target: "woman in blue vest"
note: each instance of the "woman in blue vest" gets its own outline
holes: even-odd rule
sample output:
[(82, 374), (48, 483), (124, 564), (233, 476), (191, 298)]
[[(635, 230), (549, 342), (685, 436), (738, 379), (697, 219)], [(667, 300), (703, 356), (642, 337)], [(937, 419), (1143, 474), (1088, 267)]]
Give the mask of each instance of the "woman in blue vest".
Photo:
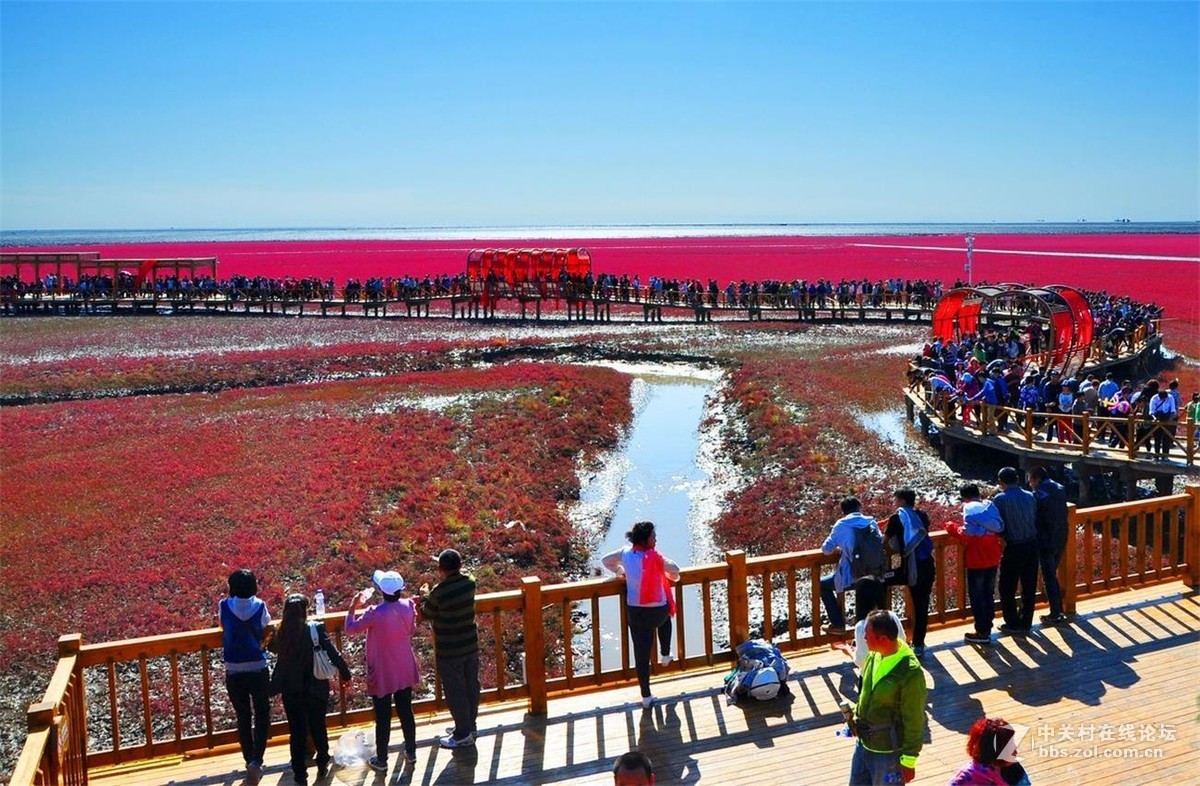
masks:
[(229, 597), (219, 603), (219, 614), (222, 631), (226, 686), (235, 712), (241, 751), (246, 764), (248, 782), (253, 786), (261, 779), (263, 757), (270, 728), (270, 686), (267, 655), (264, 649), (264, 635), (271, 620), (264, 601), (256, 597), (257, 583), (254, 573), (246, 568), (232, 572), (228, 578)]

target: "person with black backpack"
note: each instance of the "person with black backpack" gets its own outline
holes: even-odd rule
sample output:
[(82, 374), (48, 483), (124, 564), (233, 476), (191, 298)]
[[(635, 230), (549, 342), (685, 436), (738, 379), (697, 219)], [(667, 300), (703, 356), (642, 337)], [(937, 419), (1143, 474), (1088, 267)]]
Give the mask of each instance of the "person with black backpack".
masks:
[(882, 534), (875, 520), (861, 513), (861, 503), (854, 495), (843, 499), (840, 504), (843, 516), (835, 522), (821, 549), (825, 555), (841, 554), (835, 572), (820, 581), (821, 600), (830, 623), (822, 629), (825, 633), (842, 634), (846, 632), (845, 619), (838, 595), (854, 587), (859, 580), (868, 577), (883, 581), (887, 563)]
[(929, 601), (936, 576), (933, 544), (928, 535), (930, 521), (926, 512), (916, 508), (916, 492), (908, 487), (895, 491), (893, 497), (898, 506), (897, 511), (889, 517), (885, 535), (890, 551), (900, 557), (900, 566), (889, 580), (890, 584), (909, 587), (912, 593), (913, 607), (913, 625), (912, 650), (919, 659), (925, 655), (925, 637), (928, 625)]

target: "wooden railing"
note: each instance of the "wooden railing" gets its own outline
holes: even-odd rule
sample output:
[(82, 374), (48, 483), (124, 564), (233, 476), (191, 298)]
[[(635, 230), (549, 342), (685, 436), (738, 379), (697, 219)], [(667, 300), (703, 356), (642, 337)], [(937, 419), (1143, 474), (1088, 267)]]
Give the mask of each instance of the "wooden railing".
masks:
[(28, 736), (16, 763), (10, 783), (15, 785), (86, 784), (88, 763), (85, 692), (79, 658), (82, 637), (77, 634), (59, 638), (59, 659), (43, 700), (30, 706), (27, 713)]
[(1174, 421), (1159, 421), (1132, 414), (1125, 417), (1104, 417), (1085, 412), (1078, 414), (1041, 411), (981, 403), (964, 405), (957, 397), (931, 395), (926, 387), (917, 391), (922, 402), (936, 415), (939, 428), (955, 425), (980, 436), (1004, 436), (1027, 450), (1047, 450), (1135, 461), (1142, 460), (1152, 461), (1159, 455), (1154, 450), (1160, 441), (1167, 445), (1165, 458), (1195, 467), (1200, 443), (1197, 435), (1200, 424), (1187, 417)]
[[(183, 755), (237, 742), (231, 718), (224, 709), (225, 689), (214, 689), (214, 674), (220, 670), (221, 636), (217, 628), (86, 645), (77, 634), (60, 640), (60, 658), (44, 700), (29, 707), (30, 733), (11, 780), (12, 785), (87, 783), (87, 769), (166, 755)], [(528, 577), (519, 590), (478, 595), (476, 605), (483, 643), (493, 665), (482, 698), (483, 704), (525, 699), (531, 713), (544, 714), (553, 696), (634, 683), (627, 636), (622, 635), (618, 668), (604, 669), (600, 652), (599, 606), (605, 598), (617, 599), (622, 634), (626, 619), (624, 581), (610, 578), (543, 586), (539, 577)], [(754, 635), (772, 638), (783, 651), (798, 652), (828, 645), (832, 639), (820, 631), (821, 610), (818, 584), (823, 570), (831, 568), (838, 558), (811, 551), (751, 557), (740, 551), (729, 551), (723, 562), (685, 568), (677, 587), (677, 659), (669, 671), (707, 668), (732, 660), (731, 646)], [(1086, 509), (1069, 508), (1069, 541), (1059, 573), (1065, 610), (1074, 612), (1077, 600), (1150, 584), (1178, 581), (1200, 588), (1200, 485), (1192, 485), (1185, 494)], [(965, 562), (960, 544), (941, 531), (931, 535), (939, 568), (929, 611), (931, 628), (954, 624), (971, 616), (965, 597)], [(372, 720), (370, 708), (352, 706), (344, 685), (335, 691), (331, 724), (337, 728)], [(572, 641), (580, 634), (574, 621), (579, 611), (591, 616), (591, 669), (576, 669)], [(341, 613), (322, 617), (340, 647), (343, 642)], [(112, 742), (107, 750), (87, 747), (87, 726)], [(418, 714), (442, 709), (439, 698), (427, 697), (413, 703)], [(703, 632), (701, 650), (690, 651), (686, 632), (698, 625)], [(684, 593), (697, 593), (701, 619), (690, 619)], [(897, 590), (905, 617), (912, 618), (910, 594)], [(524, 678), (508, 657), (515, 650), (523, 661)], [(279, 722), (273, 731), (284, 733), (287, 724)]]

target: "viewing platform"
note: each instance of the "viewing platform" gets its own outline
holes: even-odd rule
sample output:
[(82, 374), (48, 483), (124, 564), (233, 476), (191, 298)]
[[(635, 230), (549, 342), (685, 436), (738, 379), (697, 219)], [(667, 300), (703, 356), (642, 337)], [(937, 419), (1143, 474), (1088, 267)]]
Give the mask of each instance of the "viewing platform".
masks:
[[(676, 587), (676, 661), (653, 676), (658, 703), (645, 713), (637, 701), (627, 636), (621, 635), (620, 665), (605, 670), (600, 658), (580, 659), (575, 650), (588, 639), (598, 652), (602, 633), (596, 625), (578, 627), (581, 612), (596, 621), (601, 600), (616, 600), (625, 619), (623, 580), (599, 579), (543, 586), (539, 577), (524, 578), (520, 589), (477, 595), (484, 683), (477, 746), (451, 753), (433, 746), (448, 719), (440, 699), (427, 694), (413, 704), (419, 718), (417, 767), (378, 776), (364, 769), (334, 770), (327, 784), (611, 783), (611, 761), (633, 747), (653, 757), (660, 783), (845, 783), (853, 744), (834, 734), (841, 725), (837, 699), (857, 693), (851, 662), (820, 629), (819, 579), (837, 560), (814, 550), (753, 557), (731, 550), (723, 562), (685, 568)], [(1037, 784), (1095, 782), (1177, 783), (1194, 777), (1200, 762), (1195, 683), (1200, 636), (1200, 484), (1187, 493), (1101, 507), (1068, 509), (1068, 543), (1058, 572), (1070, 625), (1034, 630), (1027, 638), (999, 637), (991, 649), (961, 643), (970, 609), (964, 601), (965, 567), (961, 544), (939, 531), (931, 535), (938, 572), (932, 595), (926, 667), (928, 736), (918, 769), (919, 782), (943, 783), (965, 759), (964, 734), (985, 713), (1029, 728), (1020, 748)], [(92, 645), (77, 635), (60, 638), (60, 657), (44, 699), (28, 708), (29, 734), (11, 784), (239, 784), (246, 781), (221, 683), (220, 630), (206, 629)], [(790, 698), (727, 705), (720, 689), (732, 659), (730, 645), (756, 636), (772, 639), (791, 660)], [(370, 723), (371, 710), (341, 687), (333, 692), (330, 736)], [(266, 758), (268, 784), (289, 783), (285, 723), (277, 722)], [(897, 588), (889, 600), (902, 617), (911, 618), (910, 595)], [(340, 614), (322, 617), (339, 647), (343, 644)], [(703, 630), (702, 648), (689, 647), (685, 629)], [(699, 611), (688, 612), (683, 593), (699, 594)], [(422, 665), (436, 682), (433, 660), (425, 658)], [(392, 733), (393, 753), (399, 750), (400, 734)], [(361, 662), (350, 659), (360, 681)]]
[[(1194, 782), (1200, 763), (1194, 683), (1184, 688), (1180, 671), (1192, 669), (1200, 658), (1200, 596), (1172, 584), (1081, 602), (1073, 625), (1036, 630), (1025, 639), (1002, 636), (990, 650), (962, 643), (962, 624), (930, 633), (924, 665), (929, 688), (928, 735), (918, 765), (916, 783), (944, 784), (965, 761), (966, 730), (984, 712), (1030, 728), (1019, 750), (1035, 784)], [(841, 726), (838, 698), (857, 695), (855, 670), (843, 652), (828, 649), (791, 658), (790, 697), (728, 705), (720, 688), (727, 668), (654, 678), (653, 687), (660, 701), (648, 711), (640, 708), (635, 687), (614, 688), (555, 700), (547, 716), (530, 716), (519, 703), (482, 708), (475, 748), (449, 752), (434, 743), (450, 719), (444, 714), (418, 716), (416, 766), (399, 767), (399, 726), (393, 725), (391, 771), (385, 776), (366, 769), (333, 770), (323, 784), (496, 784), (506, 786), (541, 784), (611, 784), (613, 760), (633, 748), (651, 756), (659, 784), (845, 784), (854, 742), (834, 735)], [(245, 779), (241, 755), (227, 749), (197, 756), (176, 756), (91, 771), (87, 782), (105, 786), (241, 784)], [(292, 784), (287, 746), (278, 738), (268, 749), (262, 785)]]

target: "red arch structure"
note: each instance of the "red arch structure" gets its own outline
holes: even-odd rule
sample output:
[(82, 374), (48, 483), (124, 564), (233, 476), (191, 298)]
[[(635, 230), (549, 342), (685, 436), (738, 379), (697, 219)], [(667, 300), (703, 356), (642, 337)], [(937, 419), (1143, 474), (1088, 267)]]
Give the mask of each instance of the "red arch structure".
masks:
[(511, 284), (540, 280), (555, 280), (564, 272), (572, 278), (583, 278), (591, 272), (591, 256), (586, 248), (561, 248), (557, 249), (474, 249), (468, 252), (466, 275), (472, 279), (485, 279), (494, 273), (497, 278)]
[(954, 340), (967, 333), (979, 332), (981, 328), (1009, 329), (1022, 319), (1047, 325), (1050, 330), (1048, 364), (1065, 369), (1084, 357), (1094, 335), (1094, 317), (1085, 296), (1074, 288), (1063, 285), (1054, 285), (1042, 288), (1030, 288), (1015, 284), (1001, 284), (994, 286), (957, 288), (947, 292), (935, 307), (933, 317), (933, 334), (944, 341)]

